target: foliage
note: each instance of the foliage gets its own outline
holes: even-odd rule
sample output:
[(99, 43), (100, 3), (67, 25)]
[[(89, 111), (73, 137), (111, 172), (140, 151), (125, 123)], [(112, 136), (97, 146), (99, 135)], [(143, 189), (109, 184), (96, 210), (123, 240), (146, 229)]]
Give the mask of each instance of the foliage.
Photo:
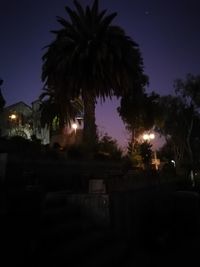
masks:
[(158, 130), (165, 135), (167, 142), (171, 141), (170, 142), (173, 149), (174, 156), (177, 164), (181, 164), (181, 162), (188, 162), (189, 165), (193, 165), (195, 163), (194, 152), (195, 148), (194, 139), (198, 139), (200, 129), (198, 125), (200, 119), (198, 110), (200, 106), (200, 76), (194, 76), (190, 74), (186, 76), (186, 80), (176, 80), (174, 84), (176, 95), (174, 96), (169, 95), (161, 97), (159, 101), (160, 106), (162, 110), (162, 123), (158, 126)]
[(127, 155), (131, 162), (131, 165), (134, 167), (141, 167), (143, 162), (142, 163), (142, 158), (140, 154), (140, 144), (136, 141), (133, 149), (132, 142), (129, 142), (128, 144), (127, 151)]
[(116, 140), (111, 137), (107, 134), (106, 134), (99, 138), (97, 145), (97, 154), (96, 156), (103, 159), (104, 158), (106, 158), (114, 160), (118, 160), (122, 158), (122, 151), (119, 147)]
[[(81, 114), (83, 111), (83, 104), (80, 98), (77, 98), (73, 100), (73, 101), (69, 99), (65, 99), (65, 104), (61, 106), (60, 102), (53, 93), (46, 89), (44, 93), (41, 94), (40, 98), (41, 100), (44, 99), (40, 106), (41, 114), (41, 124), (44, 128), (45, 124), (47, 124), (49, 128), (54, 129), (52, 130), (56, 131), (56, 129), (62, 129), (64, 125), (70, 125), (73, 120), (75, 120), (76, 116)], [(49, 98), (45, 99), (44, 98), (47, 96)]]
[[(187, 147), (184, 140), (184, 130), (185, 132), (184, 124), (182, 128), (181, 123), (183, 121), (180, 121), (180, 125), (177, 125), (177, 127), (174, 131), (173, 135), (169, 136), (166, 140), (166, 142), (159, 152), (159, 157), (160, 159), (165, 161), (167, 160), (176, 159), (176, 160), (180, 158), (180, 163), (185, 164), (184, 162), (188, 161), (187, 148)], [(191, 136), (190, 141), (193, 154), (194, 158), (194, 164), (195, 164), (200, 161), (200, 132), (200, 119), (199, 115), (194, 117), (194, 122), (193, 129), (191, 133)], [(182, 151), (182, 157), (178, 157), (177, 152), (178, 154), (178, 151)], [(179, 148), (178, 150), (179, 145), (180, 146), (184, 148), (182, 150)], [(179, 129), (179, 131), (175, 130)]]
[(68, 99), (74, 99), (81, 96), (84, 103), (84, 127), (83, 138), (88, 147), (93, 148), (97, 137), (95, 119), (95, 110), (96, 96), (104, 99), (113, 95), (121, 96), (128, 90), (134, 90), (139, 87), (143, 86), (146, 82), (146, 77), (143, 73), (143, 64), (138, 45), (125, 34), (124, 30), (120, 27), (112, 25), (112, 21), (116, 17), (116, 13), (106, 15), (106, 10), (99, 11), (98, 2), (99, 1), (95, 0), (92, 6), (82, 7), (78, 1), (74, 1), (75, 9), (73, 10), (67, 6), (65, 8), (69, 18), (68, 20), (57, 16), (57, 21), (62, 25), (62, 29), (53, 32), (56, 36), (55, 40), (47, 47), (47, 50), (43, 57), (42, 79), (46, 88), (54, 95), (59, 105), (65, 106)]
[(186, 146), (187, 152), (189, 159), (190, 164), (193, 165), (194, 163), (194, 157), (191, 144), (191, 138), (192, 132), (194, 128), (195, 117), (196, 117), (196, 119), (199, 114), (200, 100), (200, 75), (195, 76), (191, 74), (188, 74), (185, 80), (180, 80), (180, 79), (175, 81), (175, 88), (176, 92), (182, 99), (182, 100), (187, 108), (188, 112), (188, 123), (186, 141)]
[(173, 149), (173, 153), (175, 158), (175, 160), (177, 163), (182, 161), (184, 157), (186, 150), (186, 138), (191, 115), (188, 109), (183, 102), (180, 97), (176, 96), (165, 96), (160, 98), (160, 104), (162, 108), (163, 113), (163, 117), (162, 122), (158, 128), (159, 132), (164, 135), (168, 143), (170, 142)]
[(41, 139), (37, 138), (37, 137), (34, 133), (31, 137), (31, 141), (35, 144), (37, 145), (41, 145)]
[(159, 96), (153, 92), (149, 95), (148, 95), (142, 91), (139, 91), (133, 94), (125, 95), (121, 98), (121, 100), (120, 107), (118, 107), (118, 111), (122, 119), (125, 123), (126, 127), (131, 133), (131, 141), (133, 151), (134, 149), (135, 144), (136, 146), (137, 139), (143, 132), (148, 130), (152, 128), (154, 126), (155, 122), (158, 118), (159, 111), (158, 110), (159, 107), (158, 102)]
[(20, 136), (13, 136), (7, 140), (7, 148), (6, 148), (8, 153), (16, 155), (19, 157), (34, 158), (38, 158), (40, 155), (41, 150), (41, 146), (40, 142), (36, 140), (36, 139), (32, 141), (24, 138)]
[(145, 164), (143, 165), (151, 164), (152, 154), (152, 145), (148, 142), (146, 141), (142, 143), (139, 146), (139, 154), (141, 155), (143, 163)]
[[(3, 111), (3, 109), (6, 103), (1, 91), (1, 85), (3, 84), (3, 80), (1, 78), (0, 80), (0, 115)], [(1, 127), (0, 129), (0, 137), (1, 135)]]
[(132, 163), (132, 167), (147, 168), (145, 167), (150, 166), (152, 158), (152, 145), (148, 142), (146, 141), (141, 143), (137, 141), (134, 146), (134, 149), (132, 149), (132, 145), (131, 141), (128, 145), (127, 154), (127, 156)]
[(199, 107), (200, 105), (200, 75), (195, 76), (191, 74), (189, 74), (185, 77), (187, 78), (184, 80), (179, 79), (175, 80), (174, 87), (175, 87), (175, 91), (177, 94), (178, 95), (182, 97), (182, 98), (189, 107), (193, 106), (195, 109)]
[[(4, 107), (6, 103), (1, 91), (1, 87), (0, 90), (0, 112), (2, 112)], [(0, 81), (0, 87), (3, 83), (3, 81), (1, 78)]]
[(81, 145), (73, 144), (75, 145), (71, 145), (68, 149), (67, 147), (67, 155), (69, 159), (83, 159), (85, 155), (85, 152), (84, 147), (85, 146)]
[(200, 115), (196, 115), (194, 118), (194, 122), (193, 127), (191, 134), (190, 141), (191, 147), (193, 154), (194, 160), (194, 164), (198, 164), (199, 166), (200, 160)]
[(159, 150), (158, 152), (157, 150), (158, 156), (158, 158), (162, 161), (167, 161), (174, 160), (175, 157), (173, 148), (173, 144), (172, 139), (169, 139)]

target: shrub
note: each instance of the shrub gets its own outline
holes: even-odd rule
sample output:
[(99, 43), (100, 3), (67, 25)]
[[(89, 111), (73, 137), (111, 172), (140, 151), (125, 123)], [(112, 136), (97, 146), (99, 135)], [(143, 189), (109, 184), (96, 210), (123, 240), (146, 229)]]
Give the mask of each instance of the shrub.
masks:
[(97, 144), (97, 148), (96, 157), (102, 159), (119, 160), (122, 158), (122, 151), (119, 147), (116, 140), (106, 134), (100, 138), (99, 139)]

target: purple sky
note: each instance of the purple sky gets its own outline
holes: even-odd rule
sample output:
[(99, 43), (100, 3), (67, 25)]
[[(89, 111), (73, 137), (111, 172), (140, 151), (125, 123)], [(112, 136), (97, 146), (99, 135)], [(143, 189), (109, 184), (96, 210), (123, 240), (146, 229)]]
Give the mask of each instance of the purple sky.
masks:
[[(149, 92), (153, 90), (161, 94), (165, 94), (173, 92), (173, 81), (177, 78), (184, 78), (187, 73), (200, 74), (200, 0), (170, 0), (166, 1), (160, 0), (100, 0), (100, 6), (114, 12), (118, 12), (118, 16), (114, 21), (114, 23), (124, 28), (127, 34), (131, 36), (139, 45), (143, 56), (145, 68), (145, 73), (150, 77), (150, 85), (147, 89)], [(8, 105), (12, 104), (18, 101), (23, 101), (29, 104), (38, 97), (41, 92), (42, 85), (41, 80), (41, 69), (42, 63), (41, 58), (44, 52), (43, 47), (51, 42), (53, 36), (50, 32), (50, 30), (60, 29), (60, 25), (56, 21), (56, 15), (65, 17), (64, 5), (72, 5), (72, 0), (1, 0), (0, 15), (0, 76), (4, 81), (2, 91)], [(127, 142), (127, 134), (124, 126), (116, 111), (118, 104), (118, 100), (114, 99), (111, 101), (106, 101), (103, 105), (98, 104), (96, 110), (97, 123), (99, 127), (100, 131), (106, 132), (118, 140), (121, 146), (125, 146)], [(83, 4), (93, 2), (88, 0), (79, 0)]]

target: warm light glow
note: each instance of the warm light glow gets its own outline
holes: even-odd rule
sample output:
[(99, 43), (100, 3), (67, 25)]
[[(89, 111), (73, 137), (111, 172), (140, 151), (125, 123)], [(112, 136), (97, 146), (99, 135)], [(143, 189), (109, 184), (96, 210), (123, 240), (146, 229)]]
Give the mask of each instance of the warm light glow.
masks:
[(75, 131), (78, 127), (78, 126), (75, 122), (73, 125), (72, 123), (72, 127)]
[(143, 137), (144, 140), (148, 140), (149, 138), (148, 134), (144, 134)]
[(15, 120), (17, 117), (15, 114), (11, 114), (9, 117), (11, 120)]
[(155, 138), (155, 134), (153, 133), (149, 133), (151, 134), (145, 134), (144, 133), (143, 138), (146, 142), (146, 140), (154, 139)]
[(72, 127), (76, 132), (76, 130), (78, 127), (78, 126), (75, 122), (73, 125), (72, 123)]
[(152, 134), (149, 134), (150, 139), (154, 139), (155, 138), (155, 134), (151, 133)]

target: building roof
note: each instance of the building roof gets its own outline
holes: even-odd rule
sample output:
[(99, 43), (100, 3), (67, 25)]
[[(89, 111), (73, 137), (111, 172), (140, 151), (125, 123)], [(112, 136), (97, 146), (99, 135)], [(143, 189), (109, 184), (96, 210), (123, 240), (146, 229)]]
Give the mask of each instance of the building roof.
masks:
[(31, 110), (33, 109), (28, 105), (22, 101), (20, 101), (18, 102), (13, 104), (5, 107), (4, 110), (7, 110), (15, 108), (16, 106), (23, 105), (30, 109)]

